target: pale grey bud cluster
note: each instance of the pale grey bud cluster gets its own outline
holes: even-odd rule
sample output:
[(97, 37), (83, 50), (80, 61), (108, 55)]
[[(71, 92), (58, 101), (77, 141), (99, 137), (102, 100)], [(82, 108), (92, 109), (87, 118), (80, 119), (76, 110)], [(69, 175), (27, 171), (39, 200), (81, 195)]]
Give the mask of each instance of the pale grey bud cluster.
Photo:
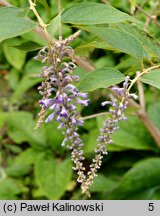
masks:
[(98, 136), (97, 143), (98, 141), (97, 147), (95, 150), (95, 157), (92, 161), (89, 172), (87, 174), (86, 180), (82, 185), (82, 189), (83, 193), (89, 193), (88, 191), (90, 187), (93, 182), (93, 180), (96, 175), (98, 169), (100, 169), (102, 162), (103, 157), (107, 154), (107, 145), (113, 143), (112, 138), (112, 136), (118, 128), (117, 123), (122, 120), (127, 120), (127, 119), (124, 114), (124, 112), (127, 108), (128, 102), (129, 104), (129, 99), (132, 98), (137, 99), (137, 95), (133, 94), (130, 94), (127, 90), (128, 85), (129, 81), (128, 75), (125, 79), (124, 83), (122, 88), (116, 87), (112, 87), (111, 90), (116, 93), (116, 97), (115, 98), (112, 94), (108, 96), (110, 96), (110, 100), (102, 102), (102, 106), (109, 105), (111, 106), (109, 110), (110, 116), (105, 120), (103, 124), (103, 128), (100, 129), (100, 135)]

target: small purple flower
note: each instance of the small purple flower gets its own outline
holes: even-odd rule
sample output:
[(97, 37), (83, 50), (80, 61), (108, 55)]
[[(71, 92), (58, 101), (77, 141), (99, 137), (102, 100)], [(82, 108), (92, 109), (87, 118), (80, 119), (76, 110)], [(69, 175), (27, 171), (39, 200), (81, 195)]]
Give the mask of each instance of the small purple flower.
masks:
[(58, 104), (54, 104), (48, 108), (51, 110), (53, 110), (59, 107), (59, 105)]
[(56, 97), (54, 101), (55, 101), (56, 104), (62, 104), (64, 102), (64, 98), (60, 95)]
[(88, 106), (89, 104), (89, 100), (83, 100), (79, 98), (76, 98), (77, 103), (83, 105)]
[(128, 76), (126, 76), (125, 81), (123, 84), (123, 88), (127, 89), (125, 88), (127, 88), (130, 77)]
[(56, 117), (57, 122), (62, 122), (62, 116), (58, 115), (57, 119)]
[(60, 117), (62, 117), (67, 118), (68, 114), (68, 111), (64, 108), (66, 107), (62, 107), (62, 109), (60, 113)]
[(70, 119), (72, 123), (73, 127), (77, 122), (75, 116), (71, 116)]
[(65, 145), (68, 140), (68, 138), (65, 138), (62, 143), (61, 146), (65, 146)]
[(88, 94), (87, 93), (83, 93), (79, 92), (78, 91), (77, 96), (79, 96), (83, 98), (88, 98)]
[(51, 106), (52, 104), (53, 106), (54, 100), (55, 99), (43, 99), (45, 100), (40, 100), (39, 102), (40, 104), (45, 106), (45, 108), (47, 108)]
[(138, 98), (138, 96), (136, 94), (132, 93), (133, 94), (129, 94), (129, 97), (133, 97), (136, 101)]
[(53, 113), (49, 115), (45, 121), (47, 123), (51, 122), (54, 118), (55, 117), (55, 113)]

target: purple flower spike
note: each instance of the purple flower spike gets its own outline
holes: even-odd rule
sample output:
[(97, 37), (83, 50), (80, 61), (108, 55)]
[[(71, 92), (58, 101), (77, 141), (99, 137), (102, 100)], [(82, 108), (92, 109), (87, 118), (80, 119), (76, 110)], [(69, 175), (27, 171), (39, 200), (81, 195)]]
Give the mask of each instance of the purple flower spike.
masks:
[[(87, 98), (88, 94), (84, 93), (80, 93), (76, 86), (73, 84), (79, 82), (79, 76), (73, 74), (75, 66), (73, 57), (74, 51), (68, 44), (72, 41), (77, 37), (79, 33), (75, 33), (75, 34), (64, 40), (60, 36), (58, 41), (51, 46), (41, 50), (38, 54), (38, 58), (43, 62), (48, 64), (42, 70), (40, 77), (44, 79), (44, 80), (39, 88), (39, 91), (43, 98), (39, 103), (43, 105), (40, 112), (40, 117), (37, 128), (41, 125), (45, 118), (45, 122), (48, 123), (54, 120), (59, 123), (58, 129), (63, 130), (62, 134), (65, 135), (65, 138), (61, 145), (66, 147), (72, 151), (72, 159), (74, 163), (78, 176), (78, 180), (80, 183), (84, 183), (86, 177), (84, 173), (85, 168), (82, 161), (84, 160), (82, 148), (83, 144), (82, 140), (79, 137), (78, 132), (77, 134), (78, 126), (83, 126), (83, 122), (80, 118), (79, 120), (80, 114), (77, 109), (77, 104), (88, 106), (90, 101)], [(44, 108), (49, 108), (51, 114), (47, 118), (44, 114)], [(54, 99), (52, 99), (53, 92), (56, 95)], [(67, 56), (67, 63), (65, 60)], [(66, 142), (70, 140), (70, 143)], [(68, 58), (70, 59), (68, 62)]]
[(51, 106), (52, 104), (53, 106), (54, 100), (55, 99), (47, 99), (43, 100), (40, 100), (39, 102), (40, 104), (45, 106), (45, 108), (47, 108)]

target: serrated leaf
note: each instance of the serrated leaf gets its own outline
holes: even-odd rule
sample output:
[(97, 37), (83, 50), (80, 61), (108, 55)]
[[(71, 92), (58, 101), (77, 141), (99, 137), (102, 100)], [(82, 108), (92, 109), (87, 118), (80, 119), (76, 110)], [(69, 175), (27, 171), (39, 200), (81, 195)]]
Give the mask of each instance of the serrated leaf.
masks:
[(36, 25), (36, 23), (31, 20), (30, 19), (25, 17), (24, 10), (26, 9), (20, 9), (15, 7), (11, 7), (10, 6), (6, 7), (1, 7), (0, 10), (0, 15), (1, 13), (0, 20), (0, 42), (8, 38), (11, 38), (22, 34), (29, 31), (35, 27)]
[(37, 182), (41, 190), (43, 190), (43, 191), (47, 198), (52, 199), (59, 199), (64, 193), (68, 184), (71, 179), (72, 171), (72, 165), (70, 159), (67, 159), (63, 161), (62, 162), (57, 160), (51, 155), (46, 154), (42, 154), (40, 158), (37, 160), (35, 168), (35, 174)]
[(52, 38), (53, 36), (56, 32), (60, 26), (61, 24), (61, 13), (63, 12), (59, 13), (56, 17), (53, 18), (49, 24), (48, 28), (47, 28), (49, 33)]
[(105, 67), (103, 68), (97, 69), (89, 73), (83, 78), (82, 79), (80, 83), (79, 88), (83, 91), (92, 91), (99, 88), (106, 88), (112, 85), (114, 85), (121, 82), (125, 79), (125, 76), (119, 71), (114, 68), (110, 67)]
[[(142, 45), (140, 41), (133, 35), (123, 30), (122, 30), (115, 28), (106, 27), (96, 26), (79, 26), (79, 28), (81, 28), (87, 31), (89, 31), (97, 36), (101, 39), (108, 43), (114, 50), (123, 52), (135, 57), (135, 58), (142, 59), (147, 56)], [(110, 46), (109, 49), (111, 49)]]
[[(112, 192), (109, 196), (108, 198), (111, 199), (131, 199), (136, 195), (143, 193), (150, 189), (154, 189), (160, 186), (160, 174), (159, 176), (160, 170), (160, 158), (149, 158), (141, 161), (136, 164), (123, 176), (119, 184)], [(145, 196), (141, 198), (145, 200)]]
[(125, 21), (128, 20), (132, 21), (136, 20), (132, 18), (132, 17), (125, 13), (120, 11), (113, 7), (109, 5), (102, 4), (90, 2), (89, 3), (85, 2), (87, 3), (82, 3), (76, 4), (65, 10), (63, 14), (62, 15), (62, 22), (65, 23), (70, 23), (78, 25), (89, 25), (98, 24), (113, 23)]
[(153, 70), (147, 74), (142, 77), (141, 80), (142, 82), (153, 86), (159, 89), (160, 89), (160, 69), (155, 69), (157, 70)]

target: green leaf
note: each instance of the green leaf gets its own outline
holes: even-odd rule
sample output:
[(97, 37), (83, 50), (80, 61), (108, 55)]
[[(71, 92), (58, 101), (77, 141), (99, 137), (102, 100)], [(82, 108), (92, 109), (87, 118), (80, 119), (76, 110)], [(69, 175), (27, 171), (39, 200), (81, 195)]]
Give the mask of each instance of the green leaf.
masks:
[(30, 31), (21, 35), (22, 38), (26, 40), (24, 41), (31, 41), (35, 43), (40, 45), (42, 47), (47, 45), (47, 42), (45, 38), (43, 38), (33, 30)]
[(106, 177), (102, 174), (99, 174), (94, 180), (94, 181), (90, 189), (91, 192), (107, 192), (111, 190), (115, 187), (117, 183), (110, 179)]
[(41, 190), (43, 190), (43, 191), (47, 198), (52, 199), (60, 199), (60, 198), (64, 193), (69, 182), (70, 182), (72, 174), (72, 165), (70, 159), (67, 159), (61, 162), (61, 161), (55, 159), (52, 155), (46, 154), (42, 154), (40, 158), (37, 161), (35, 168), (35, 174), (37, 182)]
[(17, 70), (13, 69), (9, 72), (8, 82), (10, 87), (14, 90), (15, 90), (19, 80), (19, 72)]
[(81, 81), (79, 87), (82, 91), (92, 91), (99, 88), (106, 88), (112, 85), (114, 85), (121, 82), (125, 79), (125, 76), (117, 70), (111, 67), (106, 67), (98, 69), (97, 69), (89, 73), (85, 76), (84, 77)]
[(38, 151), (32, 148), (27, 148), (27, 149), (20, 153), (15, 159), (15, 163), (23, 163), (21, 164), (25, 163), (28, 164), (32, 165), (30, 164), (35, 164), (36, 161), (39, 156), (40, 153), (41, 155), (41, 151)]
[[(46, 124), (44, 123), (41, 128), (44, 129), (45, 133), (46, 133), (47, 143), (55, 152), (56, 150), (56, 153), (61, 154), (59, 155), (63, 154), (63, 150), (60, 147), (61, 144), (64, 138), (64, 136), (62, 134), (60, 130), (58, 130), (58, 125), (60, 125), (56, 122), (52, 122), (52, 124)], [(53, 129), (54, 127), (54, 131)]]
[(21, 147), (19, 145), (13, 144), (5, 144), (5, 148), (14, 153), (15, 154), (20, 154), (22, 151)]
[(17, 195), (20, 193), (20, 189), (16, 181), (15, 181), (11, 179), (5, 179), (2, 181), (0, 181), (0, 200), (15, 200), (17, 199)]
[[(2, 128), (6, 120), (7, 114), (6, 112), (2, 112), (1, 110), (0, 115), (0, 130)], [(0, 136), (1, 138), (1, 134)]]
[[(146, 54), (143, 47), (141, 43), (135, 36), (131, 34), (126, 31), (115, 28), (106, 27), (96, 26), (78, 26), (81, 28), (94, 34), (109, 44), (114, 50), (123, 52), (135, 57), (136, 58), (141, 59), (147, 56), (146, 55)], [(110, 46), (109, 49), (111, 49)]]
[(159, 89), (160, 89), (160, 80), (159, 82), (160, 78), (160, 69), (155, 69), (157, 70), (153, 70), (147, 74), (142, 77), (141, 80), (142, 82), (153, 86)]
[(35, 27), (36, 23), (25, 17), (26, 16), (22, 13), (26, 10), (25, 9), (21, 9), (14, 7), (10, 7), (1, 7), (0, 10), (0, 42), (8, 38), (11, 38), (22, 34), (29, 31)]
[(42, 46), (40, 46), (40, 45), (36, 43), (31, 41), (26, 41), (28, 42), (25, 42), (17, 46), (14, 46), (15, 48), (20, 50), (30, 52), (30, 51), (34, 51), (38, 50), (42, 48)]
[[(119, 184), (112, 192), (108, 198), (111, 199), (131, 199), (136, 195), (143, 193), (150, 189), (155, 189), (155, 188), (160, 186), (160, 174), (159, 176), (160, 170), (160, 158), (149, 158), (139, 162), (125, 174), (122, 178)], [(145, 196), (141, 198), (145, 200)]]
[(39, 3), (43, 5), (44, 6), (46, 10), (50, 11), (50, 8), (47, 2), (47, 0), (39, 0)]
[[(147, 130), (142, 123), (137, 117), (129, 116), (127, 121), (123, 121), (119, 123), (119, 127), (120, 127), (118, 131), (116, 131), (112, 138), (113, 138), (114, 145), (116, 145), (120, 147), (123, 147), (127, 149), (144, 150), (157, 150), (157, 148), (153, 141), (153, 140)], [(131, 127), (132, 129), (132, 134), (131, 131)]]
[(81, 49), (98, 48), (101, 49), (111, 50), (115, 51), (117, 50), (107, 44), (105, 41), (92, 41), (88, 43), (83, 45), (78, 46), (78, 47), (75, 49), (79, 51)]
[(28, 141), (30, 145), (31, 145), (36, 149), (40, 150), (45, 148), (47, 146), (46, 142), (46, 138), (44, 133), (41, 129), (37, 131), (34, 130), (35, 124), (33, 120), (32, 114), (27, 112), (11, 112), (7, 115), (6, 119), (8, 127), (8, 133), (9, 137), (13, 139), (13, 141), (14, 141), (19, 144), (23, 142)]
[(144, 57), (150, 60), (152, 58), (150, 57), (155, 57), (159, 59), (160, 57), (160, 46), (158, 40), (152, 37), (148, 34), (146, 32), (142, 31), (140, 27), (133, 25), (135, 26), (125, 23), (120, 23), (117, 25), (115, 24), (116, 27), (129, 33), (136, 37), (141, 43), (144, 49)]
[(24, 93), (33, 86), (41, 81), (41, 79), (36, 77), (37, 74), (41, 72), (42, 64), (42, 63), (31, 60), (27, 63), (25, 68), (24, 69), (24, 74), (22, 78), (17, 85), (13, 94), (11, 98), (12, 102), (16, 101), (20, 98), (21, 98)]
[(122, 22), (128, 20), (132, 21), (136, 20), (132, 18), (132, 17), (125, 13), (120, 11), (113, 7), (109, 5), (101, 4), (97, 3), (93, 3), (89, 2), (91, 3), (82, 3), (76, 4), (69, 8), (65, 10), (63, 14), (62, 15), (62, 22), (65, 23), (70, 23), (78, 25), (87, 25), (100, 24), (111, 23)]
[(59, 13), (56, 17), (53, 18), (49, 24), (48, 28), (47, 28), (50, 35), (52, 37), (56, 32), (60, 26), (61, 24), (61, 13), (63, 12)]
[(11, 65), (16, 69), (19, 70), (21, 70), (25, 62), (26, 56), (26, 52), (22, 51), (19, 50), (12, 46), (12, 44), (16, 43), (18, 40), (14, 38), (15, 39), (10, 39), (4, 42), (3, 45), (3, 49), (5, 56), (7, 60), (10, 64)]
[(97, 127), (89, 131), (89, 133), (85, 135), (85, 133), (82, 137), (83, 141), (85, 144), (83, 150), (84, 150), (84, 154), (87, 155), (93, 153), (95, 148), (96, 148), (97, 144), (97, 141), (96, 141), (98, 137), (99, 133), (99, 131)]
[(29, 164), (25, 163), (13, 163), (12, 165), (7, 167), (6, 170), (6, 174), (10, 176), (16, 177), (20, 177), (25, 175), (29, 173), (31, 169), (31, 166)]

